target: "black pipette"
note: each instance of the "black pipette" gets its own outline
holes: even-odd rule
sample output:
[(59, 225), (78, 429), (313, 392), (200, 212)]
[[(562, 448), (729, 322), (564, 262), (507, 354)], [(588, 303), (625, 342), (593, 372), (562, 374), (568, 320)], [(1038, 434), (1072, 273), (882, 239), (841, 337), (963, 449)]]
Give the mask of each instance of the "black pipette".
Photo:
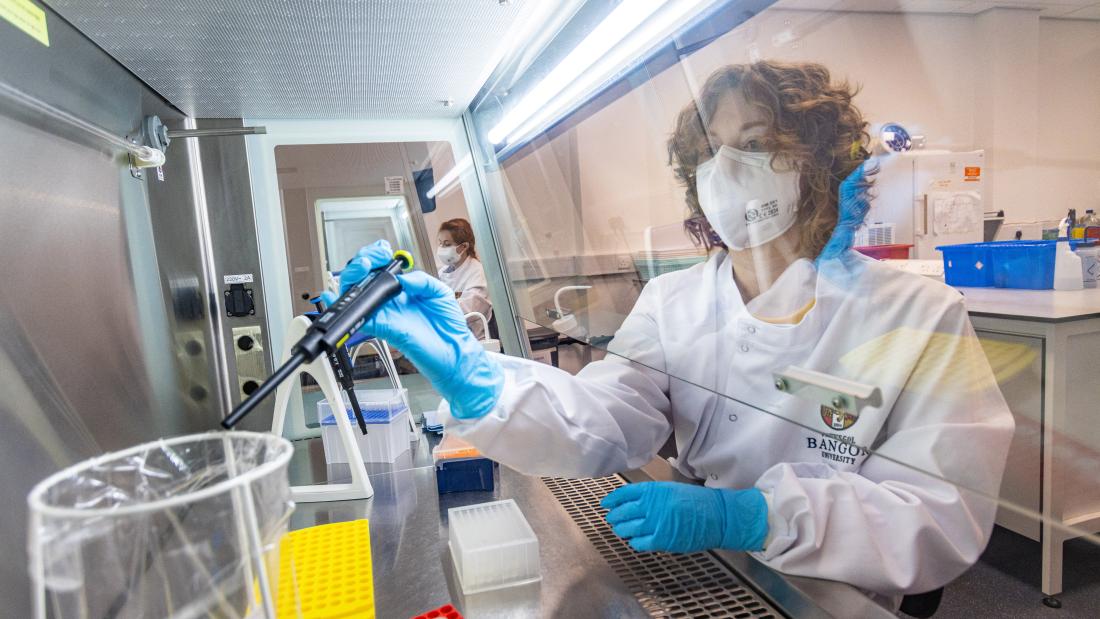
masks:
[[(353, 366), (345, 346), (340, 345), (333, 351), (327, 351), (328, 360), (338, 383), (344, 391), (346, 395), (362, 435), (368, 435), (367, 426), (354, 387)], [(319, 296), (310, 300), (318, 310), (317, 316), (324, 312), (324, 306)]]
[(287, 362), (274, 371), (249, 398), (241, 402), (220, 424), (230, 430), (267, 397), (301, 365), (315, 360), (320, 354), (336, 350), (348, 335), (357, 331), (374, 312), (385, 303), (400, 293), (401, 287), (396, 275), (402, 271), (411, 268), (413, 264), (412, 256), (406, 251), (396, 251), (392, 261), (383, 268), (373, 271), (362, 281), (350, 288), (332, 304), (311, 324), (306, 333), (291, 349), (291, 355)]

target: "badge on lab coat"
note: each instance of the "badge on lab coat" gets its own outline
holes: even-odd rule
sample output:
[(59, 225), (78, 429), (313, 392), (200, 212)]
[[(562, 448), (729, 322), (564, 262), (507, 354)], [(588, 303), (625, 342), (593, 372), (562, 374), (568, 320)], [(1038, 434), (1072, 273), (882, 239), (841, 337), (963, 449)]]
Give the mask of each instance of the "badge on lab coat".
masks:
[(856, 416), (822, 405), (820, 411), (821, 417), (827, 427), (836, 430), (846, 430), (852, 426), (858, 419)]

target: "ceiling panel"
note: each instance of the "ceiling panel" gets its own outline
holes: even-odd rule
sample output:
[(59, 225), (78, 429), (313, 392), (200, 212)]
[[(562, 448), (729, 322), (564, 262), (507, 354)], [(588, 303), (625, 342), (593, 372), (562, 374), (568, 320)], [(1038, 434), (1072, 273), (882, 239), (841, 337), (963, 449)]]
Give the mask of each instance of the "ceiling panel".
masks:
[[(535, 0), (219, 0), (48, 0), (48, 4), (180, 109), (196, 117), (306, 118), (408, 118), (454, 116), (464, 110), (499, 57), (506, 32), (536, 15)], [(452, 107), (443, 107), (442, 99), (453, 99)]]

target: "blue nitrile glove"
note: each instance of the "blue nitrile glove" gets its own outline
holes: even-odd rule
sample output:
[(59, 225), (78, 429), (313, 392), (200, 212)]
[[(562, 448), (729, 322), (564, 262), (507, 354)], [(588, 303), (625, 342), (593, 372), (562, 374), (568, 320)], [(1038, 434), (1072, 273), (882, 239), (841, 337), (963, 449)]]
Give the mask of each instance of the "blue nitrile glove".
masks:
[(817, 262), (840, 257), (852, 247), (855, 232), (865, 219), (870, 207), (869, 184), (865, 172), (867, 163), (863, 162), (839, 185), (838, 208), (838, 221), (829, 240), (818, 257)]
[[(380, 338), (401, 350), (449, 403), (453, 417), (468, 419), (484, 416), (495, 406), (504, 384), (503, 372), (498, 363), (487, 354), (482, 345), (472, 334), (451, 289), (438, 280), (421, 271), (398, 275), (403, 291), (376, 311), (360, 330), (367, 335)], [(363, 280), (372, 270), (383, 267), (392, 260), (393, 253), (387, 241), (381, 240), (361, 249), (340, 275), (341, 294), (353, 285)], [(327, 291), (323, 296), (326, 304), (331, 304), (338, 296)]]
[(600, 506), (610, 510), (605, 518), (616, 534), (627, 540), (636, 551), (696, 552), (716, 548), (749, 551), (761, 550), (767, 535), (767, 505), (762, 492), (755, 488), (745, 490), (717, 489), (684, 483), (662, 482), (633, 483), (617, 488), (603, 499)]

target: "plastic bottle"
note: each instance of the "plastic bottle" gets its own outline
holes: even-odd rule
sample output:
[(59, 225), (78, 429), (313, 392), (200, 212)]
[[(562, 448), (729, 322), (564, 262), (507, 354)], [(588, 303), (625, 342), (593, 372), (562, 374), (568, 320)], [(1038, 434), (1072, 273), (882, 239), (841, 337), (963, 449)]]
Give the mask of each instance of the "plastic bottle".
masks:
[(1054, 277), (1054, 290), (1082, 290), (1083, 286), (1082, 259), (1073, 252), (1068, 241), (1058, 241), (1056, 251)]
[(1082, 272), (1083, 284), (1085, 288), (1096, 288), (1100, 277), (1100, 244), (1094, 242), (1087, 244), (1080, 244), (1075, 251), (1082, 263)]
[(1076, 214), (1075, 209), (1070, 209), (1068, 212), (1066, 217), (1061, 220), (1058, 226), (1058, 238), (1069, 238), (1072, 228), (1075, 224)]
[(1093, 209), (1087, 209), (1085, 214), (1073, 229), (1073, 238), (1078, 239), (1084, 239), (1086, 234), (1086, 228), (1100, 226), (1100, 218), (1095, 214)]

